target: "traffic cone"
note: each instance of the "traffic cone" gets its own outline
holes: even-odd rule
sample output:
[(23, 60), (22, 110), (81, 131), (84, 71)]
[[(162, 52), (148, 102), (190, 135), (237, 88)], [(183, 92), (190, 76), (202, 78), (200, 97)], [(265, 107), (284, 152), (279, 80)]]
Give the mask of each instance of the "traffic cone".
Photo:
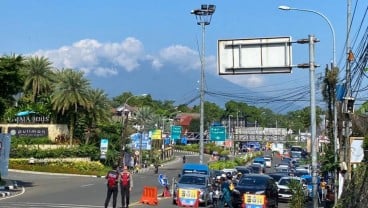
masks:
[(162, 197), (171, 197), (171, 194), (169, 190), (168, 186), (165, 186), (163, 193), (162, 192)]

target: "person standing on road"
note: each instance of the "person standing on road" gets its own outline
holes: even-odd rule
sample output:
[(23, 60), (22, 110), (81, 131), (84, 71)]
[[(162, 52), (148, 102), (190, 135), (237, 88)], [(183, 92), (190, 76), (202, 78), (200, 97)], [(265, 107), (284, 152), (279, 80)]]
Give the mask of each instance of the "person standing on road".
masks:
[(123, 170), (120, 175), (120, 184), (121, 198), (122, 208), (128, 208), (129, 206), (130, 193), (133, 187), (133, 185), (132, 174), (128, 171), (128, 167), (126, 166), (124, 166)]
[(327, 190), (327, 185), (326, 181), (322, 178), (320, 182), (320, 186), (322, 194), (322, 199), (320, 200), (324, 201), (326, 200)]
[(116, 208), (117, 199), (118, 191), (118, 184), (119, 174), (117, 170), (117, 165), (115, 165), (111, 168), (113, 169), (109, 171), (105, 177), (107, 180), (107, 195), (105, 200), (104, 207), (107, 208), (109, 204), (111, 196), (113, 196), (113, 208)]

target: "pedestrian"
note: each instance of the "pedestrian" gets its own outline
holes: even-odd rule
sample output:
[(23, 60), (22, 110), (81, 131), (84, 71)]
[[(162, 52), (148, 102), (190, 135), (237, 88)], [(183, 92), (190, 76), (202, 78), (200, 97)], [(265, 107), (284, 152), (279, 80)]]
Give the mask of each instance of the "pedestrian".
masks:
[(124, 166), (123, 170), (120, 175), (120, 186), (121, 198), (122, 208), (127, 208), (129, 207), (130, 197), (130, 193), (133, 187), (133, 185), (132, 174), (128, 171), (128, 167), (126, 166)]
[(320, 186), (322, 194), (322, 201), (325, 201), (326, 200), (327, 190), (327, 182), (322, 178), (320, 182)]
[(116, 208), (118, 191), (118, 184), (119, 174), (117, 170), (117, 165), (113, 165), (112, 170), (109, 171), (105, 177), (107, 180), (107, 193), (105, 201), (104, 207), (107, 208), (109, 204), (111, 196), (113, 197), (113, 208)]

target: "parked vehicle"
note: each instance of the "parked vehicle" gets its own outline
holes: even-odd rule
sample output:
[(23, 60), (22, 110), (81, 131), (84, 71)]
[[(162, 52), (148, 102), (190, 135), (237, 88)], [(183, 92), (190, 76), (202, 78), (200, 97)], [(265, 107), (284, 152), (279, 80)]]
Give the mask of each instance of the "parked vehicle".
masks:
[[(245, 207), (254, 205), (258, 207), (278, 207), (278, 191), (277, 186), (273, 178), (267, 175), (259, 174), (249, 174), (243, 176), (235, 188), (236, 191), (233, 192), (233, 207)], [(243, 200), (243, 195), (245, 197)]]
[(199, 174), (193, 174), (187, 173), (189, 174), (182, 175), (179, 180), (175, 185), (174, 183), (173, 200), (173, 204), (176, 204), (178, 199), (178, 195), (179, 189), (187, 190), (194, 189), (198, 189), (200, 192), (199, 199), (199, 203), (204, 204), (206, 207), (208, 203), (212, 203), (212, 197), (211, 192), (212, 190), (210, 181), (210, 177), (209, 175)]

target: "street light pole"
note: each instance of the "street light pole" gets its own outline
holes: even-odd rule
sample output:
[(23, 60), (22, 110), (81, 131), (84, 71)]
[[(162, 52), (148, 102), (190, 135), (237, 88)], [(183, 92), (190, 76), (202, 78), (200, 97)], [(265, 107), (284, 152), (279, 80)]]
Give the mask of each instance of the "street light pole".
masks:
[(200, 9), (196, 9), (191, 11), (192, 12), (190, 13), (195, 15), (197, 20), (197, 24), (201, 26), (202, 30), (202, 46), (201, 59), (200, 57), (201, 63), (201, 67), (200, 88), (200, 146), (199, 163), (203, 164), (204, 146), (204, 93), (204, 81), (205, 59), (205, 26), (210, 24), (212, 17), (213, 13), (215, 12), (216, 6), (211, 4), (207, 5), (208, 4), (203, 4)]
[[(332, 34), (332, 46), (333, 58), (332, 69), (336, 67), (336, 42), (335, 31), (333, 26), (331, 22), (323, 13), (313, 10), (306, 9), (292, 8), (288, 6), (279, 6), (279, 9), (284, 10), (291, 10), (307, 12), (313, 13), (318, 15), (324, 19), (328, 24)], [(338, 161), (338, 139), (337, 118), (337, 108), (336, 97), (334, 97), (332, 105), (333, 107), (333, 115), (334, 123), (333, 121), (334, 149), (334, 154), (335, 152), (334, 160), (336, 164)], [(335, 174), (335, 201), (335, 205), (337, 204), (338, 194), (338, 190), (337, 192), (338, 186), (338, 173), (336, 169)]]
[[(129, 111), (129, 109), (126, 109), (127, 104), (130, 99), (134, 97), (145, 96), (148, 94), (142, 94), (140, 95), (133, 95), (127, 98), (125, 102), (122, 107), (122, 116), (126, 116), (122, 119), (122, 128), (120, 146), (120, 160), (119, 165), (121, 165), (125, 166), (125, 145), (126, 145), (124, 141), (125, 141), (125, 138), (124, 138), (126, 131), (128, 123)], [(140, 156), (141, 158), (141, 155)]]
[(331, 23), (329, 19), (322, 13), (314, 10), (306, 9), (294, 8), (287, 6), (279, 6), (278, 8), (282, 10), (291, 10), (307, 12), (313, 13), (318, 15), (324, 19), (328, 24), (331, 31), (333, 40), (333, 49), (332, 47), (333, 55), (333, 67), (335, 67), (336, 61), (336, 57), (335, 36), (335, 32), (334, 28)]

